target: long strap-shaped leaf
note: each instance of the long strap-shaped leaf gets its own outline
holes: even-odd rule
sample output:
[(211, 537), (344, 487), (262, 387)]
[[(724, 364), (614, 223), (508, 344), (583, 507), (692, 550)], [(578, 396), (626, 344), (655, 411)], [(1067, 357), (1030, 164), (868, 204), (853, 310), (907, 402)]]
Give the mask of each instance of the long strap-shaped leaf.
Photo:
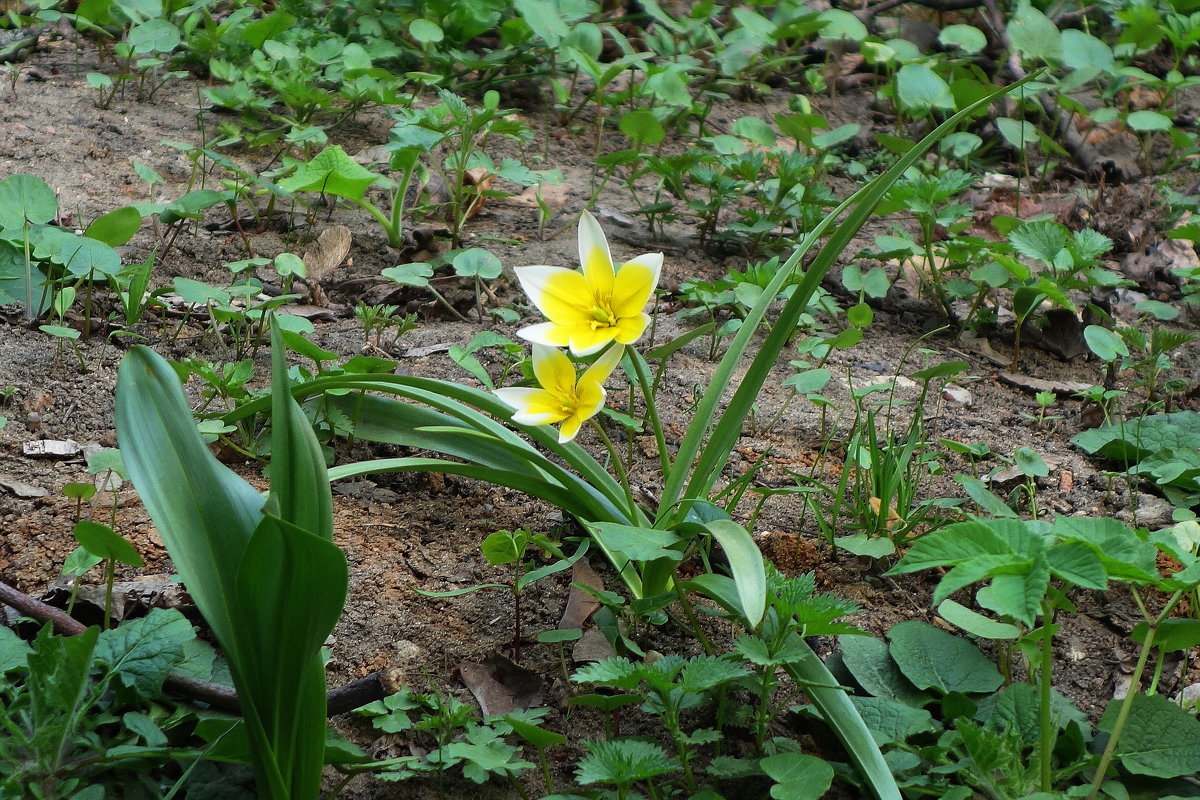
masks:
[[(773, 278), (747, 316), (723, 358), (700, 401), (676, 457), (675, 467), (665, 481), (660, 509), (675, 518), (683, 515), (677, 504), (680, 499), (707, 497), (741, 432), (744, 421), (770, 371), (792, 334), (822, 279), (892, 186), (930, 147), (970, 115), (1030, 79), (1026, 79), (996, 91), (962, 109), (932, 131), (889, 169), (832, 211), (801, 243)], [(835, 228), (780, 313), (745, 374), (739, 379), (738, 388), (705, 443), (709, 424), (757, 327), (805, 254), (810, 250), (839, 216), (852, 205), (852, 209), (844, 221)], [(687, 468), (700, 455), (688, 481)]]
[(844, 689), (838, 687), (837, 680), (802, 637), (797, 636), (796, 646), (806, 653), (801, 659), (788, 663), (784, 668), (796, 685), (802, 689), (847, 750), (861, 777), (865, 780), (877, 800), (901, 800), (901, 796), (890, 769), (872, 735)]

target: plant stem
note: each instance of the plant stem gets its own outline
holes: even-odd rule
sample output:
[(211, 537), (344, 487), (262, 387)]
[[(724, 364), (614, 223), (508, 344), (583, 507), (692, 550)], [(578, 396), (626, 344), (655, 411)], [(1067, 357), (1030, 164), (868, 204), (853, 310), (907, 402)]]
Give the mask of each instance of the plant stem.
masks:
[(629, 513), (629, 519), (634, 520), (638, 518), (636, 503), (634, 499), (628, 477), (622, 465), (620, 457), (615, 446), (595, 417), (591, 417), (588, 422), (600, 438), (607, 450), (615, 473), (624, 491)]
[(647, 417), (655, 437), (659, 456), (661, 469), (664, 476), (670, 473), (672, 466), (667, 450), (661, 422), (656, 407), (652, 385), (646, 367), (646, 362), (640, 353), (631, 348), (629, 351), (630, 359), (633, 364), (637, 380), (645, 402)]
[[(1120, 735), (1128, 719), (1134, 698), (1137, 693), (1159, 625), (1168, 617), (1184, 594), (1184, 590), (1178, 590), (1170, 598), (1162, 610), (1149, 624), (1144, 642), (1134, 669), (1129, 689), (1123, 699), (1106, 746), (1094, 774), (1087, 800), (1096, 800), (1110, 764), (1114, 756)], [(1135, 588), (1134, 593), (1140, 605), (1141, 601)]]
[(1053, 771), (1052, 759), (1057, 731), (1051, 711), (1052, 701), (1052, 680), (1053, 660), (1052, 641), (1054, 629), (1053, 621), (1054, 611), (1048, 600), (1042, 599), (1042, 616), (1043, 622), (1041, 647), (1039, 721), (1040, 730), (1038, 751), (1040, 772), (1040, 789), (1044, 792), (1050, 792), (1052, 787)]

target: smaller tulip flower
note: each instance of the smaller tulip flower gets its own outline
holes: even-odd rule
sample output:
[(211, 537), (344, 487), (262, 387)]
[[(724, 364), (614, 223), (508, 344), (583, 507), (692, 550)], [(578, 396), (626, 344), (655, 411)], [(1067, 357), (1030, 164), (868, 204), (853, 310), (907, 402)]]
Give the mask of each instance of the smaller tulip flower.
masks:
[(604, 233), (593, 216), (585, 211), (580, 219), (578, 235), (581, 270), (547, 266), (518, 267), (515, 272), (525, 292), (548, 321), (523, 328), (518, 334), (533, 343), (555, 347), (568, 347), (577, 357), (594, 354), (613, 341), (624, 346), (632, 344), (640, 338), (651, 320), (645, 308), (658, 282), (663, 261), (662, 253), (640, 255), (615, 269)]
[(574, 439), (584, 422), (597, 414), (604, 405), (606, 394), (604, 383), (620, 361), (624, 350), (623, 345), (614, 345), (604, 353), (577, 378), (575, 367), (565, 353), (554, 347), (534, 344), (532, 350), (533, 371), (541, 388), (525, 387), (498, 388), (495, 393), (502, 401), (516, 410), (512, 417), (514, 422), (527, 425), (546, 425), (562, 423), (559, 429), (559, 443), (567, 443)]

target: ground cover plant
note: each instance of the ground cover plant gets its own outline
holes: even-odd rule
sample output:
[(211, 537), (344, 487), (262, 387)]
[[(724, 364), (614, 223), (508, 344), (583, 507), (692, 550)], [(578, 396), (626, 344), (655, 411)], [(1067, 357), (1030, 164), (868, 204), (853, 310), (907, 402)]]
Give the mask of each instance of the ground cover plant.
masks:
[(0, 628), (0, 786), (7, 797), (389, 796), (395, 792), (494, 797), (1200, 797), (1196, 602), (1200, 596), (1195, 374), (1197, 11), (1185, 0), (1096, 6), (884, 3), (853, 9), (761, 4), (488, 0), (471, 4), (38, 2), (3, 8), (0, 61), (8, 77), (0, 173), (0, 600), (13, 610)]

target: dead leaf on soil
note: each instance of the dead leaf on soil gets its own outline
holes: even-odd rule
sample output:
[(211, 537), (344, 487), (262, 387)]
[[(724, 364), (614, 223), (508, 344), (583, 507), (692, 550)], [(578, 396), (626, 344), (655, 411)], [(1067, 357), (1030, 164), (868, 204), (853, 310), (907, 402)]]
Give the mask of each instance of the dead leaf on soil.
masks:
[(538, 198), (539, 192), (542, 200), (552, 214), (558, 214), (562, 209), (569, 195), (569, 186), (565, 183), (558, 184), (541, 184), (528, 187), (519, 194), (497, 200), (498, 204), (503, 205), (533, 208), (538, 208)]
[(20, 498), (33, 498), (44, 497), (49, 494), (47, 490), (43, 488), (23, 483), (4, 475), (0, 475), (0, 488), (10, 492)]
[(616, 656), (616, 652), (612, 645), (602, 631), (594, 627), (586, 629), (581, 638), (577, 641), (572, 650), (572, 658), (576, 663), (597, 662)]
[(304, 252), (302, 259), (306, 268), (306, 279), (311, 282), (318, 282), (326, 277), (346, 260), (350, 250), (352, 239), (350, 229), (343, 225), (335, 225), (324, 229), (317, 238), (315, 247)]
[(1041, 379), (1006, 371), (1000, 371), (998, 376), (1002, 383), (1019, 388), (1032, 393), (1049, 391), (1059, 395), (1074, 395), (1091, 387), (1092, 384), (1077, 381)]
[(452, 345), (448, 343), (444, 343), (425, 346), (410, 348), (399, 355), (404, 358), (420, 358), (444, 352), (448, 352)]
[(541, 704), (544, 687), (544, 683), (540, 675), (516, 664), (500, 653), (492, 653), (487, 664), (464, 662), (457, 667), (461, 679), (476, 699), (484, 715), (505, 714), (520, 708), (531, 708)]
[(599, 601), (590, 593), (574, 584), (582, 584), (599, 592), (604, 590), (604, 582), (585, 559), (581, 559), (572, 566), (572, 584), (565, 609), (558, 625), (559, 630), (582, 629), (584, 625), (600, 607)]

